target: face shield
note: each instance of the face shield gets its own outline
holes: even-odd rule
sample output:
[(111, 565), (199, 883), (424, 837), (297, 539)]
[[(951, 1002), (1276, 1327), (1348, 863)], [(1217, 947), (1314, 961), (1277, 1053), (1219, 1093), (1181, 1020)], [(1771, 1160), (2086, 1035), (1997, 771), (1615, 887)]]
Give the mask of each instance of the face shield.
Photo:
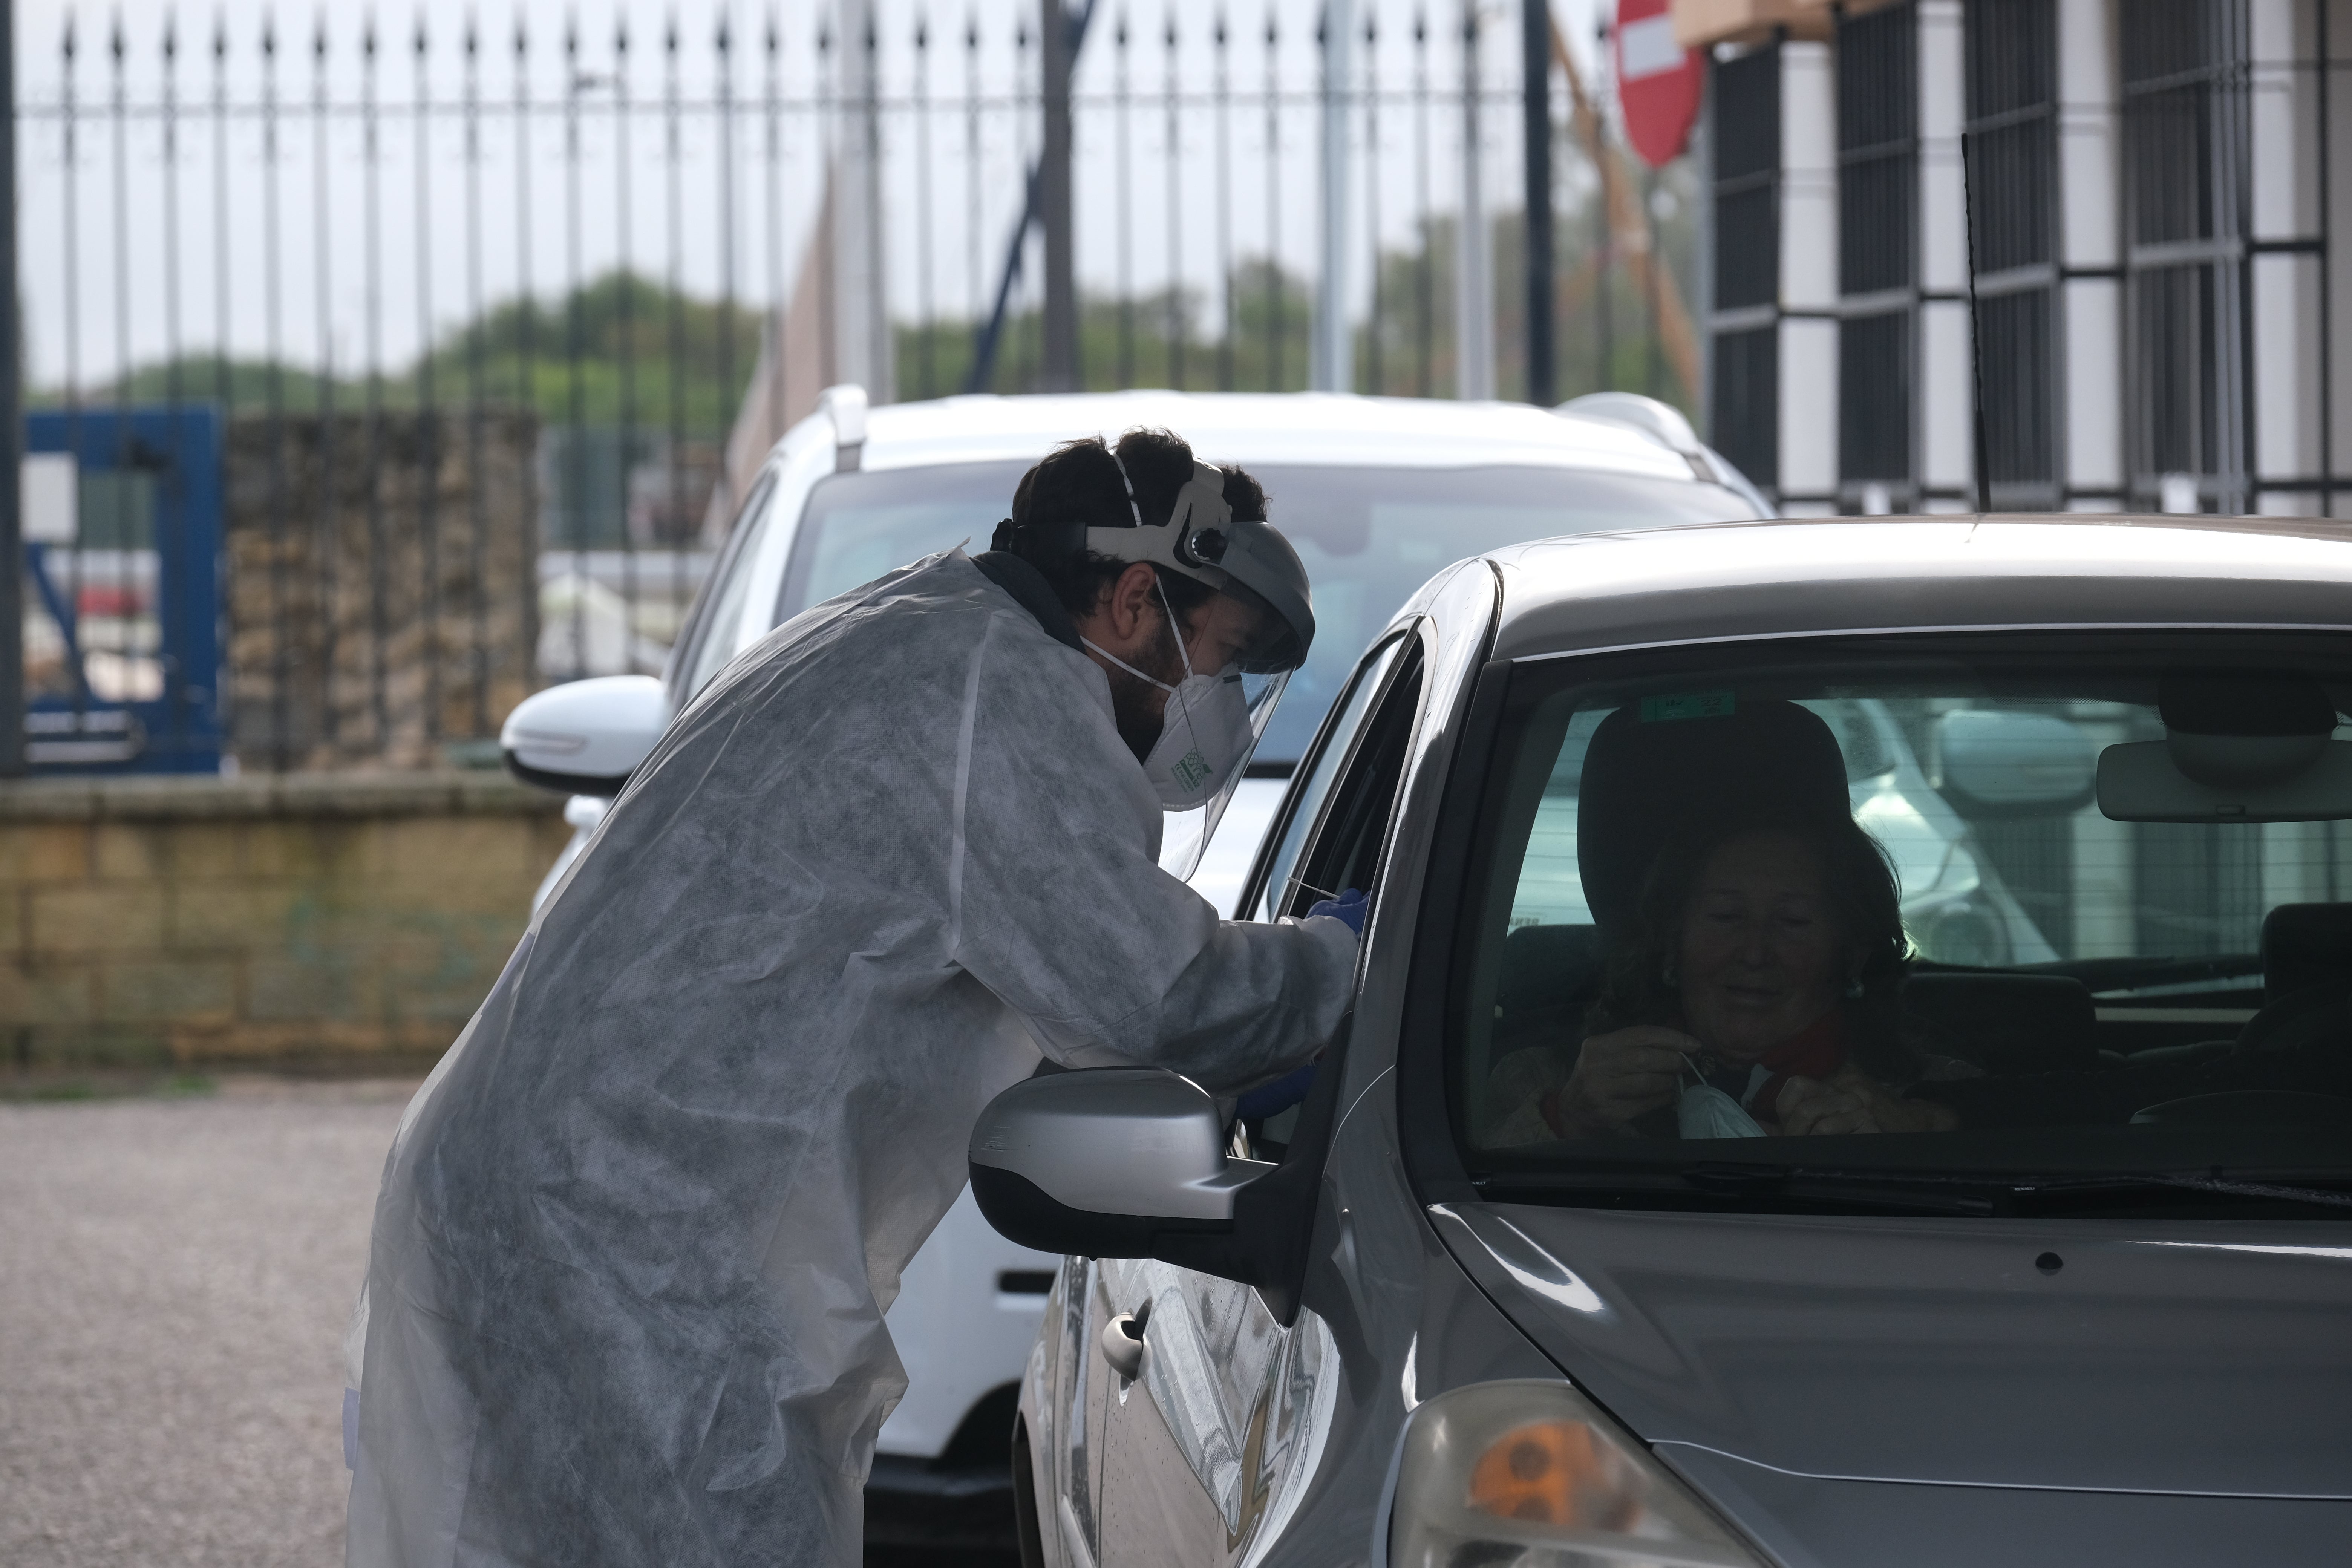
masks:
[[(1195, 463), (1193, 476), (1179, 491), (1167, 524), (1144, 527), (1129, 489), (1134, 527), (1087, 527), (1085, 548), (1122, 562), (1145, 562), (1216, 590), (1223, 601), (1213, 600), (1194, 617), (1220, 647), (1234, 650), (1222, 669), (1200, 669), (1181, 633), (1187, 679), (1170, 691), (1161, 740), (1145, 763), (1166, 810), (1160, 864), (1180, 879), (1193, 872), (1247, 767), (1291, 673), (1304, 661), (1315, 631), (1305, 567), (1286, 539), (1265, 522), (1234, 519), (1223, 495), (1223, 474), (1213, 465)], [(1234, 628), (1240, 635), (1216, 637), (1217, 631)]]

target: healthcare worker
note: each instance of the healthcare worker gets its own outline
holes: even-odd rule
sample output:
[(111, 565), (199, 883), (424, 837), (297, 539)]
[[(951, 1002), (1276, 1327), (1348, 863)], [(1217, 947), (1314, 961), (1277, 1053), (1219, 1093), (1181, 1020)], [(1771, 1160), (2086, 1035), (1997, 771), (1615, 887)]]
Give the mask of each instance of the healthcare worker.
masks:
[(1165, 431), (1063, 446), (1024, 476), (995, 551), (932, 556), (804, 613), (745, 653), (677, 718), (521, 941), (484, 1005), (406, 1110), (387, 1163), (353, 1338), (352, 1567), (856, 1564), (861, 1554), (862, 1492), (877, 1430), (906, 1383), (883, 1321), (906, 1264), (961, 1189), (968, 1130), (986, 1100), (1049, 1058), (1066, 1066), (1160, 1064), (1227, 1093), (1280, 1077), (1321, 1049), (1347, 1005), (1358, 937), (1342, 919), (1230, 923), (1156, 861), (1164, 820), (1212, 818), (1314, 632), (1303, 571), (1245, 474), (1207, 467)]

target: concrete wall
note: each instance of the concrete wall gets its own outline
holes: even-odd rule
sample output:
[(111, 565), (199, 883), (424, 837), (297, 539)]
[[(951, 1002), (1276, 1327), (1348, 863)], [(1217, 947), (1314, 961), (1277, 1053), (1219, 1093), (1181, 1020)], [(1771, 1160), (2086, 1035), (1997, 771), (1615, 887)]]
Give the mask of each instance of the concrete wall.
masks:
[(274, 1060), (411, 1068), (446, 1048), (488, 989), (526, 923), (531, 892), (567, 837), (560, 798), (492, 774), (435, 773), (38, 782), (0, 785), (0, 1050), (26, 1068)]

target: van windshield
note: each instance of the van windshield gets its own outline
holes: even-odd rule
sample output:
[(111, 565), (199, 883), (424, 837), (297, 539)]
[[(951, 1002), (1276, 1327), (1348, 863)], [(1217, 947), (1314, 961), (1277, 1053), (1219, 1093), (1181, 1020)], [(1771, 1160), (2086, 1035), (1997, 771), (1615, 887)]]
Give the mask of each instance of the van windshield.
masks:
[[(1708, 484), (1528, 466), (1374, 469), (1283, 464), (1248, 464), (1269, 495), (1269, 516), (1303, 558), (1318, 627), (1307, 664), (1293, 677), (1255, 757), (1261, 763), (1295, 763), (1370, 641), (1429, 577), (1453, 561), (1528, 540), (1567, 534), (1744, 519), (1753, 510), (1737, 493)], [(957, 546), (983, 551), (1028, 463), (1017, 461), (934, 466), (831, 476), (814, 489), (795, 540), (776, 613), (777, 622), (929, 553)]]
[[(2017, 1192), (2148, 1178), (2166, 1205), (2263, 1202), (2229, 1186), (2288, 1183), (2284, 1208), (2352, 1218), (2319, 1189), (2352, 1184), (2352, 641), (2305, 636), (2075, 634), (1899, 639), (1522, 664), (1513, 677), (1505, 747), (1489, 792), (1471, 950), (1451, 1039), (1454, 1123), (1469, 1166), (1505, 1185), (1633, 1181), (1849, 1184), (1855, 1173), (2001, 1177)], [(1937, 1200), (1974, 1213), (2001, 1205), (1962, 1182)]]

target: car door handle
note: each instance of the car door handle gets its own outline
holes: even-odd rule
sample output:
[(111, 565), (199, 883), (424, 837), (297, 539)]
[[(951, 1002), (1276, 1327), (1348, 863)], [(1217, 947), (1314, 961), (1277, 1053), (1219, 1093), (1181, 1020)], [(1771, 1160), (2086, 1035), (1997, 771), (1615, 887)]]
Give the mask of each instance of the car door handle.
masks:
[(1123, 1379), (1132, 1380), (1139, 1374), (1144, 1352), (1144, 1325), (1130, 1313), (1122, 1312), (1112, 1317), (1106, 1322), (1098, 1342), (1106, 1363)]

